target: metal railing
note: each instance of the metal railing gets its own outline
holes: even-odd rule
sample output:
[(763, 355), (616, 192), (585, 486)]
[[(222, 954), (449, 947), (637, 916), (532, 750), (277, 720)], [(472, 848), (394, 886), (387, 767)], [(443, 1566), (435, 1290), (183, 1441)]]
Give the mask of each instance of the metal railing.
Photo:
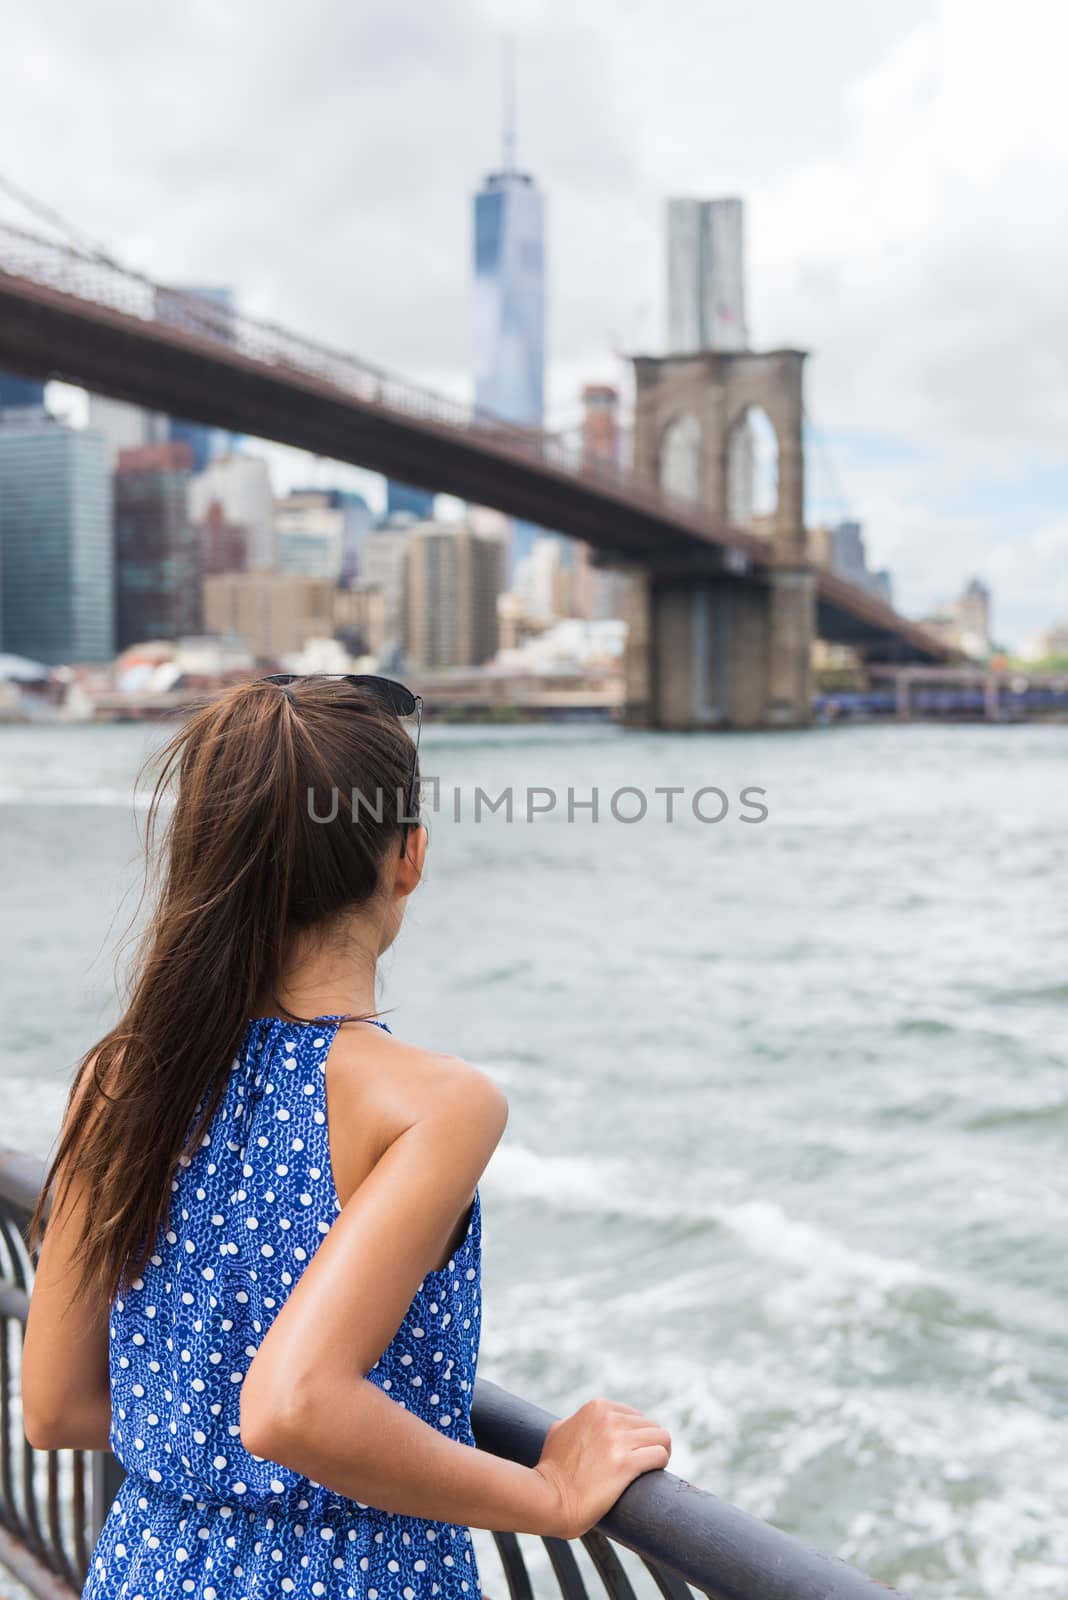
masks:
[[(561, 1600), (590, 1600), (576, 1545), (584, 1551), (609, 1600), (639, 1600), (616, 1546), (634, 1553), (662, 1600), (692, 1600), (693, 1590), (714, 1600), (877, 1600), (891, 1590), (835, 1558), (828, 1557), (664, 1470), (636, 1479), (597, 1527), (573, 1542), (551, 1537), (541, 1539)], [(24, 1235), (44, 1173), (41, 1162), (15, 1151), (0, 1151), (0, 1563), (41, 1600), (70, 1600), (79, 1593), (95, 1540), (122, 1477), (122, 1469), (109, 1453), (33, 1450), (24, 1438), (18, 1399), (20, 1356), (33, 1271)], [(538, 1460), (553, 1414), (477, 1377), (471, 1419), (479, 1448), (532, 1467)], [(536, 1590), (518, 1535), (497, 1531), (492, 1534), (510, 1600), (534, 1600)]]

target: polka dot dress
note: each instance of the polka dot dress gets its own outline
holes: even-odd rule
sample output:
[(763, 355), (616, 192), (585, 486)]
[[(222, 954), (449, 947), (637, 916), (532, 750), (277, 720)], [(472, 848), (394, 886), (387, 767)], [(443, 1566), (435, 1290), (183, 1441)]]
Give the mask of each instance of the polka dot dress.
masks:
[[(244, 1448), (239, 1435), (240, 1386), (261, 1339), (339, 1212), (327, 1137), (325, 1065), (341, 1017), (325, 1017), (306, 1024), (261, 1017), (250, 1022), (220, 1105), (195, 1154), (178, 1166), (168, 1220), (145, 1272), (114, 1302), (110, 1319), (111, 1445), (127, 1472), (92, 1555), (83, 1600), (280, 1600), (286, 1596), (357, 1600), (480, 1600), (482, 1592), (469, 1528), (386, 1512), (343, 1496)], [(453, 1438), (473, 1447), (470, 1413), (480, 1336), (481, 1203), (477, 1188), (464, 1241), (444, 1269), (428, 1272), (391, 1343), (367, 1375), (393, 1399)]]

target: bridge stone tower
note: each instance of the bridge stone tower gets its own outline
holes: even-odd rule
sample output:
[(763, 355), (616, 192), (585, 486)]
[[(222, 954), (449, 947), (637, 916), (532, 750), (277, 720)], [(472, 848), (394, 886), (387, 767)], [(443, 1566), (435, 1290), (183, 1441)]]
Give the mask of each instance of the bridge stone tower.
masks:
[(706, 351), (665, 357), (633, 357), (636, 381), (634, 464), (636, 478), (692, 503), (726, 525), (731, 502), (730, 463), (737, 428), (753, 409), (765, 412), (778, 445), (778, 503), (766, 525), (767, 565), (710, 543), (706, 555), (655, 562), (635, 579), (626, 666), (627, 722), (666, 729), (800, 727), (810, 720), (811, 649), (815, 628), (815, 579), (807, 558), (803, 509), (802, 376), (804, 352), (784, 350), (767, 353)]

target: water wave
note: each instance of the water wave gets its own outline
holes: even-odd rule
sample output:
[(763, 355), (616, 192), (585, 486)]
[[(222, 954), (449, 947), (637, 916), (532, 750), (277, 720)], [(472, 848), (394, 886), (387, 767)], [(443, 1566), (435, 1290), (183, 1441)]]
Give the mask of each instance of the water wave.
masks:
[(1068, 1095), (1053, 1100), (1030, 1105), (1021, 1105), (989, 1108), (976, 1113), (963, 1121), (962, 1126), (971, 1131), (979, 1131), (1013, 1127), (1038, 1126), (1052, 1128), (1059, 1127), (1068, 1122)]
[(989, 997), (994, 1003), (1009, 1006), (1043, 1004), (1068, 1005), (1068, 983), (1055, 982), (1033, 988), (1019, 988), (995, 992)]
[(147, 811), (151, 797), (147, 793), (136, 794), (129, 788), (118, 789), (105, 786), (96, 786), (76, 788), (46, 787), (39, 784), (32, 787), (0, 786), (0, 806), (28, 806), (37, 809), (44, 807), (76, 807), (80, 806), (130, 811)]
[[(709, 1226), (727, 1231), (754, 1256), (807, 1272), (816, 1271), (840, 1282), (866, 1280), (886, 1287), (933, 1282), (933, 1276), (915, 1263), (884, 1257), (852, 1247), (817, 1225), (789, 1217), (778, 1202), (757, 1198), (733, 1202), (686, 1199), (662, 1189), (658, 1194), (646, 1180), (637, 1180), (633, 1164), (621, 1159), (545, 1155), (513, 1142), (499, 1146), (485, 1177), (491, 1188), (499, 1185), (503, 1199), (533, 1201), (573, 1215), (624, 1217), (663, 1227)], [(716, 1169), (716, 1183), (737, 1184), (744, 1176), (738, 1169)]]

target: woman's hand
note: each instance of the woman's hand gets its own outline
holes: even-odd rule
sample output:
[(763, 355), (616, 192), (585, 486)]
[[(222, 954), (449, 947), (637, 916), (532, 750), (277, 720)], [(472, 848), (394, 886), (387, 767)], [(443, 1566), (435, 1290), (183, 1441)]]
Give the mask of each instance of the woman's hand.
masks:
[(557, 1509), (551, 1534), (564, 1539), (575, 1539), (590, 1530), (610, 1509), (633, 1480), (645, 1472), (666, 1468), (672, 1446), (668, 1431), (634, 1408), (602, 1397), (588, 1401), (571, 1416), (550, 1424), (536, 1470), (554, 1489)]

